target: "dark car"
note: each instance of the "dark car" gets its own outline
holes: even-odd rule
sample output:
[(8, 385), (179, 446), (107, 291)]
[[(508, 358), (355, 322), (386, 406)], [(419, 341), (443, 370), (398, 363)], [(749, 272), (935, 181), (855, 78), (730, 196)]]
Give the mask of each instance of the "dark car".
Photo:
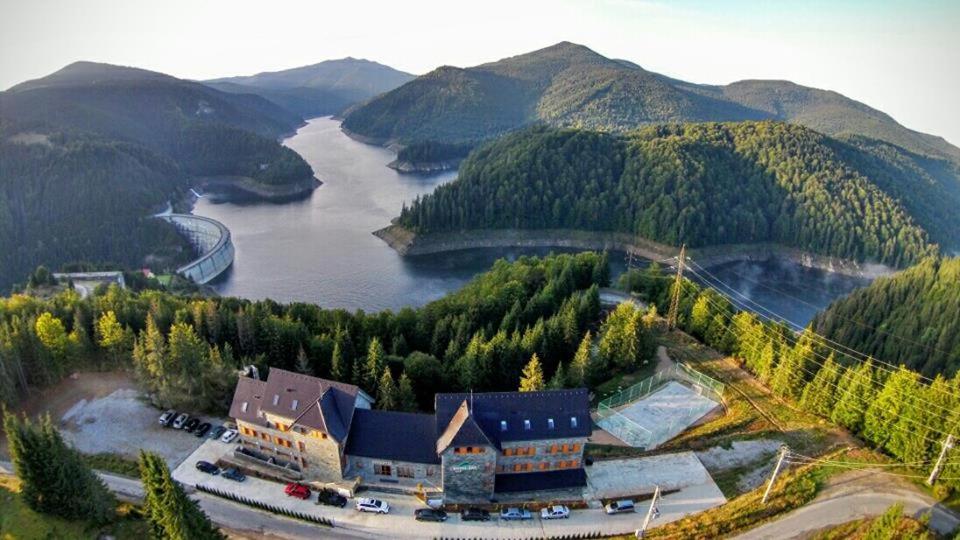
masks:
[(468, 508), (461, 511), (461, 521), (489, 521), (491, 517), (490, 513), (486, 510), (475, 508)]
[(219, 474), (220, 470), (217, 466), (211, 463), (204, 461), (198, 461), (195, 466), (197, 470), (208, 474), (215, 475)]
[(444, 511), (430, 508), (422, 508), (415, 510), (415, 519), (419, 521), (444, 522), (448, 517)]
[(216, 440), (220, 438), (226, 430), (226, 427), (222, 426), (218, 426), (213, 429), (209, 435), (209, 438)]
[(186, 422), (186, 423), (182, 428), (189, 433), (193, 433), (197, 428), (200, 425), (201, 421), (199, 418), (192, 418)]
[(240, 482), (245, 481), (246, 477), (244, 473), (235, 468), (231, 468), (224, 471), (221, 475), (222, 477), (233, 481)]
[(195, 436), (199, 438), (203, 437), (212, 429), (212, 425), (206, 422), (199, 425), (194, 433)]
[(317, 504), (321, 504), (329, 506), (333, 506), (343, 508), (347, 505), (347, 498), (334, 491), (327, 489), (319, 490)]

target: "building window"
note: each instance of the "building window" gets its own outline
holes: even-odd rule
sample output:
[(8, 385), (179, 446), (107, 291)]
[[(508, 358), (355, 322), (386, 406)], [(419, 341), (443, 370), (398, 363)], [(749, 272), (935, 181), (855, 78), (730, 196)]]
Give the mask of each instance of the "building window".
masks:
[(514, 451), (515, 452), (513, 448), (504, 448), (503, 451), (504, 456), (505, 456), (509, 457), (514, 455)]
[(427, 467), (426, 470), (426, 475), (428, 478), (434, 476), (434, 468), (432, 467)]
[(514, 465), (514, 472), (520, 472), (521, 470), (521, 464), (519, 463), (515, 464)]
[(391, 476), (391, 466), (384, 464), (374, 464), (373, 471), (374, 469), (374, 474), (382, 476)]
[(563, 444), (562, 447), (562, 451), (563, 453), (567, 453), (571, 450), (569, 450), (569, 445), (567, 444)]
[(530, 430), (531, 428), (531, 423), (529, 419), (525, 419), (523, 422), (525, 431), (526, 430)]
[(454, 454), (480, 454), (484, 453), (484, 448), (480, 447), (454, 447)]
[(248, 402), (244, 401), (241, 406), (241, 412), (246, 413), (248, 409)]
[(267, 433), (263, 432), (259, 434), (263, 440), (269, 440), (269, 436)]
[(555, 454), (558, 452), (558, 448), (559, 449), (557, 444), (553, 444), (550, 448), (549, 453), (551, 454)]
[(277, 423), (276, 425), (278, 430), (282, 432), (285, 432), (289, 430), (289, 426), (281, 423)]
[(541, 462), (539, 465), (539, 469), (543, 471), (543, 470), (547, 470), (549, 465), (548, 464), (547, 462)]
[(296, 411), (299, 403), (297, 399), (294, 399), (291, 404), (291, 410)]
[(412, 467), (404, 466), (397, 466), (397, 476), (404, 478), (414, 478), (414, 470)]
[(555, 427), (554, 419), (552, 418), (548, 418), (547, 422), (548, 428), (549, 429), (553, 430)]
[(578, 426), (578, 421), (577, 417), (571, 415), (570, 420), (570, 424), (571, 428), (577, 428)]
[(508, 426), (507, 421), (503, 420), (501, 420), (500, 425), (500, 430), (504, 432), (507, 431)]
[(580, 444), (578, 443), (576, 443), (572, 445), (571, 451), (574, 452), (579, 452), (580, 450)]
[(274, 406), (278, 405), (279, 399), (279, 395), (277, 394), (276, 393), (273, 397), (272, 403)]
[(574, 460), (570, 461), (570, 467), (573, 468), (577, 468), (581, 465), (580, 464), (579, 460)]
[(297, 441), (298, 449), (300, 452), (304, 452), (306, 450), (305, 448), (305, 444), (301, 441)]

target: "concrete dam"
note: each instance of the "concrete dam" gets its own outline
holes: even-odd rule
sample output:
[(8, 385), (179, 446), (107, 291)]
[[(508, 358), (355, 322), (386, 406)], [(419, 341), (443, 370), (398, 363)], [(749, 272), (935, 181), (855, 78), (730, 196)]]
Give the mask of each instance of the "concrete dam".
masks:
[(232, 264), (234, 257), (234, 247), (229, 229), (218, 221), (205, 217), (186, 214), (163, 214), (156, 217), (171, 223), (187, 238), (200, 254), (198, 258), (178, 268), (177, 273), (199, 284), (205, 284), (217, 277)]

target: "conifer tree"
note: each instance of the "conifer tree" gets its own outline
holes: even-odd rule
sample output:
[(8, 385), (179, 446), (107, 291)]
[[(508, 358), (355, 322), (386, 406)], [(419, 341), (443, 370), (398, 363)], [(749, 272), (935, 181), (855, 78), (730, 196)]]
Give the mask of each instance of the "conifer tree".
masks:
[(770, 379), (770, 388), (773, 393), (781, 397), (792, 399), (796, 397), (795, 390), (802, 384), (802, 374), (800, 373), (796, 355), (794, 351), (789, 349), (784, 349)]
[(396, 410), (398, 407), (398, 389), (391, 373), (390, 369), (384, 369), (378, 384), (377, 391), (377, 407), (383, 410)]
[(410, 412), (415, 412), (418, 408), (415, 391), (414, 391), (412, 382), (405, 372), (403, 372), (399, 380), (398, 391), (398, 396), (397, 400), (401, 411)]
[(159, 455), (141, 451), (140, 458), (141, 481), (145, 491), (144, 504), (144, 512), (150, 524), (155, 538), (166, 540), (223, 540), (225, 537), (200, 508), (196, 501), (189, 498), (178, 483), (173, 480), (166, 464)]
[(574, 387), (581, 387), (586, 385), (591, 361), (592, 336), (590, 331), (588, 330), (583, 337), (574, 356), (568, 374), (569, 383)]
[(349, 363), (344, 359), (339, 339), (334, 344), (331, 357), (331, 375), (332, 379), (341, 382), (348, 382), (351, 380)]
[(363, 380), (364, 388), (369, 392), (374, 393), (379, 383), (386, 365), (385, 352), (379, 339), (375, 337), (370, 341), (363, 373)]
[(519, 387), (519, 391), (524, 392), (544, 390), (545, 386), (544, 377), (540, 360), (535, 352), (529, 362), (524, 368), (522, 374)]
[(295, 367), (297, 372), (308, 375), (312, 375), (313, 372), (308, 358), (306, 353), (302, 345), (298, 348), (298, 353)]
[(756, 376), (763, 382), (769, 382), (775, 365), (776, 351), (773, 338), (767, 338), (764, 346), (759, 356), (756, 366)]
[(804, 389), (800, 400), (800, 404), (802, 408), (814, 414), (825, 417), (829, 417), (834, 405), (837, 393), (836, 388), (840, 374), (840, 368), (831, 354), (824, 363), (822, 368), (818, 370), (814, 378)]
[[(897, 371), (891, 374), (886, 380), (875, 398), (869, 402), (863, 421), (863, 436), (879, 447), (885, 448), (895, 455), (900, 456), (899, 452), (894, 452), (890, 446), (891, 438), (895, 436), (895, 427), (901, 416), (909, 417), (917, 423), (921, 423), (924, 419), (918, 418), (918, 409), (912, 402), (919, 391), (919, 375), (901, 366)], [(902, 440), (897, 440), (897, 450), (902, 451)]]
[(563, 389), (566, 384), (566, 375), (563, 362), (558, 364), (556, 371), (551, 378), (547, 386), (551, 389)]
[(704, 290), (697, 298), (691, 310), (690, 314), (689, 329), (690, 333), (699, 338), (703, 339), (705, 336), (713, 316), (709, 302), (709, 290)]
[(872, 361), (868, 360), (855, 367), (848, 368), (841, 377), (836, 404), (831, 414), (831, 420), (857, 433), (862, 427), (863, 419), (866, 409), (875, 394)]

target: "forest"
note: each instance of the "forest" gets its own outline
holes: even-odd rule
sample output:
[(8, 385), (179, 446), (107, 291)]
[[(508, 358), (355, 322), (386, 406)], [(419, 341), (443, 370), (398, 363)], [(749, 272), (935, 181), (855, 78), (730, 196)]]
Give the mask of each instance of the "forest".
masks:
[[(947, 209), (953, 199), (939, 196), (933, 187), (919, 188), (912, 174), (876, 164), (876, 154), (864, 155), (853, 147), (798, 126), (772, 122), (738, 122), (655, 126), (622, 135), (583, 130), (538, 127), (511, 134), (476, 149), (461, 166), (459, 178), (403, 208), (399, 224), (420, 233), (474, 229), (526, 228), (531, 229), (583, 229), (628, 233), (669, 245), (706, 246), (743, 243), (773, 242), (823, 255), (903, 267), (937, 251), (934, 242), (956, 243), (960, 215)], [(858, 168), (852, 154), (872, 163), (868, 171), (883, 170), (882, 188)], [(894, 197), (911, 190), (917, 193), (912, 199)], [(925, 213), (923, 205), (937, 206), (938, 212)]]
[[(960, 375), (940, 373), (924, 375), (896, 362), (896, 358), (872, 357), (828, 340), (809, 327), (798, 333), (779, 321), (766, 319), (750, 311), (739, 310), (729, 299), (715, 290), (684, 279), (681, 284), (678, 318), (678, 327), (719, 351), (733, 356), (776, 395), (797, 407), (843, 427), (903, 463), (929, 463), (936, 459), (943, 441), (960, 420)], [(639, 294), (666, 313), (675, 287), (673, 278), (666, 276), (656, 263), (644, 270), (633, 270), (621, 276), (620, 285)], [(960, 474), (960, 464), (950, 463), (944, 476), (955, 478)]]
[(154, 290), (136, 292), (112, 287), (82, 300), (70, 291), (45, 300), (20, 294), (0, 301), (0, 400), (12, 404), (28, 390), (53, 384), (75, 369), (130, 369), (159, 406), (226, 411), (240, 366), (277, 367), (358, 384), (376, 398), (380, 407), (404, 410), (432, 410), (435, 391), (532, 389), (593, 384), (620, 372), (632, 372), (654, 354), (648, 315), (627, 303), (605, 317), (601, 310), (598, 287), (609, 283), (607, 255), (592, 253), (520, 259), (512, 263), (502, 260), (460, 290), (421, 308), (371, 314), (323, 309), (311, 304), (177, 296)]
[(900, 363), (929, 377), (939, 374), (955, 376), (960, 368), (960, 319), (955, 315), (960, 314), (960, 258), (937, 258), (924, 259), (918, 264), (892, 276), (878, 279), (865, 288), (859, 289), (838, 300), (816, 316), (812, 324), (818, 333), (841, 344), (892, 362)]

